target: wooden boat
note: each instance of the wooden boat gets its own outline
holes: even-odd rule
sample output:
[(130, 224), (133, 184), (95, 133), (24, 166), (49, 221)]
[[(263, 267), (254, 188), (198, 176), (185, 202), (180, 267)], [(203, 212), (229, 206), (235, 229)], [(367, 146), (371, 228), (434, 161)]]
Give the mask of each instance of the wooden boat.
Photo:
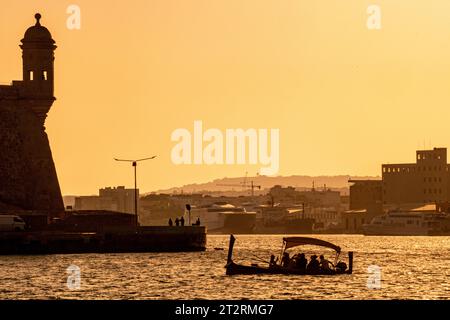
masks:
[(334, 268), (326, 271), (319, 270), (315, 272), (311, 272), (305, 269), (290, 268), (284, 267), (278, 264), (273, 264), (266, 267), (260, 266), (256, 264), (248, 265), (243, 265), (233, 262), (232, 257), (235, 239), (234, 235), (230, 235), (230, 239), (227, 262), (226, 267), (225, 265), (227, 275), (244, 275), (267, 274), (282, 274), (305, 275), (328, 275), (351, 274), (353, 266), (353, 252), (348, 252), (348, 266), (342, 261), (338, 262), (339, 256), (341, 252), (341, 248), (338, 246), (324, 240), (308, 237), (287, 237), (283, 238), (283, 245), (280, 257), (282, 257), (286, 250), (303, 245), (312, 245), (322, 247), (331, 248), (336, 252)]

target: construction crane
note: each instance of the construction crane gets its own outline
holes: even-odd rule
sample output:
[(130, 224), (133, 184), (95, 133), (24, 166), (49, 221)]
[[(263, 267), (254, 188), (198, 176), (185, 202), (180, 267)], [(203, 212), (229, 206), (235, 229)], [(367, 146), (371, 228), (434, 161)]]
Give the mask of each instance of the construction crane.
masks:
[(257, 188), (258, 188), (260, 191), (262, 186), (260, 185), (255, 185), (253, 180), (250, 181), (250, 185), (247, 185), (247, 173), (248, 173), (247, 171), (244, 180), (241, 184), (217, 184), (217, 186), (223, 186), (236, 187), (240, 187), (245, 188), (243, 189), (250, 188), (251, 190), (251, 195), (253, 198), (254, 194), (254, 189)]

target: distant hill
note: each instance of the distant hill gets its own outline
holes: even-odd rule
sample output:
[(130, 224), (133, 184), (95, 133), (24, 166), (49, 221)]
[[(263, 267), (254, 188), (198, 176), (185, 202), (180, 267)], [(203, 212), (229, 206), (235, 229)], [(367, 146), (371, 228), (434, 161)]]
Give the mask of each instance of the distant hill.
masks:
[[(316, 189), (320, 190), (326, 187), (334, 190), (338, 190), (345, 193), (349, 186), (348, 179), (380, 179), (380, 177), (366, 176), (351, 176), (347, 175), (329, 176), (308, 176), (295, 175), (291, 176), (282, 176), (272, 177), (264, 176), (246, 177), (246, 183), (248, 187), (252, 180), (254, 185), (260, 185), (262, 189), (268, 189), (276, 185), (280, 185), (284, 187), (290, 186), (301, 189), (310, 189), (314, 185)], [(189, 184), (180, 187), (176, 187), (156, 191), (155, 193), (192, 193), (234, 191), (239, 191), (250, 190), (241, 187), (244, 183), (245, 177), (226, 178), (226, 177), (221, 179), (217, 179), (210, 182)], [(235, 185), (233, 186), (222, 186), (224, 185)]]

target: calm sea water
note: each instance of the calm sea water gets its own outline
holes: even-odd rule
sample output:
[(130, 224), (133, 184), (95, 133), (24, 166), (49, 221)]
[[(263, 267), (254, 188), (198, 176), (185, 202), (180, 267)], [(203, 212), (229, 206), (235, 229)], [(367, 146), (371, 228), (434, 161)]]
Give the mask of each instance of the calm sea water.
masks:
[[(450, 299), (450, 237), (368, 237), (357, 235), (324, 235), (316, 236), (341, 246), (343, 251), (354, 250), (354, 271), (353, 275), (329, 276), (292, 276), (270, 275), (248, 276), (225, 276), (225, 266), (229, 236), (210, 235), (208, 239), (208, 249), (204, 252), (190, 253), (100, 254), (56, 255), (44, 256), (12, 256), (0, 257), (0, 299)], [(260, 258), (268, 259), (271, 252), (278, 253), (281, 247), (282, 235), (239, 235), (235, 247), (234, 261), (256, 260)], [(79, 266), (81, 283), (78, 289), (70, 290), (67, 285), (67, 268), (71, 265)], [(368, 265), (378, 265), (381, 269), (381, 289), (367, 288), (368, 278), (373, 274), (368, 272)], [(315, 253), (325, 253), (331, 258), (331, 251), (318, 249)], [(343, 258), (348, 259), (344, 252)]]

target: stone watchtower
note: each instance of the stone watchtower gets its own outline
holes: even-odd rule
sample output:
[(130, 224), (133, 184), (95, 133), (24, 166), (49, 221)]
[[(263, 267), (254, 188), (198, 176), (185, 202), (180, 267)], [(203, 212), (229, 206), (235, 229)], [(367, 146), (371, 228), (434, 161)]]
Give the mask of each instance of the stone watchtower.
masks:
[(35, 25), (27, 29), (21, 43), (20, 48), (22, 49), (23, 69), (23, 80), (21, 83), (22, 92), (21, 93), (23, 97), (28, 97), (34, 101), (28, 101), (29, 106), (42, 121), (43, 125), (47, 114), (55, 99), (54, 94), (54, 51), (56, 48), (55, 41), (53, 40), (49, 30), (40, 24), (41, 15), (39, 13), (35, 15), (36, 21)]
[[(54, 93), (54, 52), (56, 45), (48, 29), (40, 24), (41, 14), (35, 14), (36, 24), (26, 30), (24, 37), (21, 42), (23, 65), (23, 81), (13, 81), (11, 85), (0, 85), (0, 212), (20, 209), (45, 212), (52, 216), (63, 213), (64, 209), (61, 193), (47, 135), (44, 127), (47, 114), (55, 100)], [(9, 63), (0, 59), (0, 68), (2, 63)]]

